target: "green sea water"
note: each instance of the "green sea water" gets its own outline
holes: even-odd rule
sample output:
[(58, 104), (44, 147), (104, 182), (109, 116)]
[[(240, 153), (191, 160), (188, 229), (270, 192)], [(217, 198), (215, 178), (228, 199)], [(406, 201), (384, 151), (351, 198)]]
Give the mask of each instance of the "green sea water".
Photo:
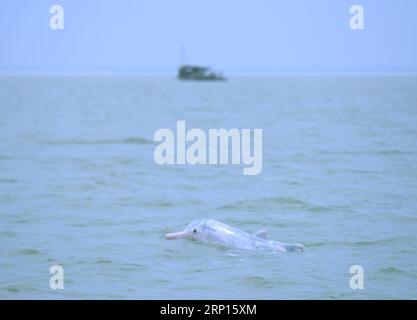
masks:
[[(182, 82), (168, 78), (100, 77), (27, 77), (0, 77), (0, 298), (5, 299), (184, 299), (215, 298), (240, 299), (417, 299), (417, 77), (271, 77), (233, 78), (226, 82)], [(159, 166), (154, 161), (154, 132), (161, 128), (175, 129), (176, 120), (185, 120), (188, 128), (263, 128), (263, 170), (258, 176), (244, 176), (241, 167), (229, 165), (207, 166)], [(239, 250), (187, 240), (166, 241), (164, 233), (180, 230), (194, 219), (213, 218), (250, 232), (266, 229), (270, 238), (278, 241), (303, 243), (308, 250), (303, 253), (275, 253)], [(64, 290), (52, 290), (49, 285), (51, 265), (63, 265), (65, 284)], [(364, 270), (364, 290), (354, 290), (349, 287), (351, 265), (361, 265)]]

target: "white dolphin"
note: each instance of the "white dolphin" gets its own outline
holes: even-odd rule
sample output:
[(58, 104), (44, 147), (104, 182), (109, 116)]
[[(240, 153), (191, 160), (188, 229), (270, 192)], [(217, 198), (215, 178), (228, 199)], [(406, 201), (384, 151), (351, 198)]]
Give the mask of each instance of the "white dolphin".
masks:
[(215, 220), (211, 219), (204, 219), (191, 222), (183, 231), (165, 234), (167, 239), (190, 238), (204, 242), (210, 242), (241, 249), (261, 249), (265, 250), (286, 252), (303, 251), (305, 250), (304, 245), (296, 243), (294, 244), (290, 244), (266, 239), (266, 233), (263, 229), (254, 234), (251, 234)]

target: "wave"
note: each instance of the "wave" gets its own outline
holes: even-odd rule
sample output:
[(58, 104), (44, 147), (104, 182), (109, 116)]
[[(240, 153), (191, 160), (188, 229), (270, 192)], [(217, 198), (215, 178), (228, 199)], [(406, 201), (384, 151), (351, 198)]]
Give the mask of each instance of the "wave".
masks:
[(271, 282), (271, 279), (259, 276), (247, 276), (240, 280), (240, 282), (244, 284), (246, 286), (252, 286), (270, 288), (274, 288), (276, 284), (274, 280), (274, 283)]
[(319, 206), (311, 204), (296, 198), (290, 197), (264, 197), (259, 199), (249, 200), (244, 200), (231, 203), (221, 206), (216, 208), (216, 210), (244, 210), (248, 211), (271, 210), (283, 209), (290, 210), (302, 210), (309, 211), (314, 213), (327, 212), (341, 211), (346, 212), (352, 212), (352, 208), (347, 205), (331, 205)]
[(262, 209), (266, 207), (283, 207), (302, 208), (306, 208), (310, 205), (298, 199), (290, 197), (265, 197), (260, 199), (239, 201), (221, 206), (215, 209), (220, 210), (250, 210), (248, 211)]
[(390, 266), (392, 267), (388, 267), (379, 269), (379, 272), (386, 274), (390, 274), (391, 276), (396, 275), (400, 275), (415, 279), (417, 278), (417, 274), (414, 272), (407, 270), (399, 269), (401, 268)]
[(127, 137), (129, 138), (121, 139), (103, 139), (89, 140), (73, 139), (54, 141), (49, 141), (44, 144), (51, 145), (96, 145), (119, 144), (131, 144), (144, 145), (153, 144), (153, 141), (140, 137)]
[(0, 183), (10, 184), (15, 183), (16, 183), (19, 181), (15, 179), (4, 179), (0, 178)]
[(332, 247), (362, 247), (378, 245), (385, 245), (397, 242), (401, 242), (402, 243), (406, 241), (411, 241), (415, 239), (411, 237), (397, 237), (395, 238), (379, 239), (375, 240), (361, 241), (333, 241), (321, 242), (309, 243), (305, 243), (306, 248)]
[(406, 149), (385, 149), (383, 150), (318, 150), (318, 152), (322, 154), (333, 155), (347, 155), (351, 156), (370, 155), (415, 155), (417, 151)]
[(20, 289), (16, 287), (12, 286), (8, 287), (6, 289), (7, 292), (12, 293), (16, 293), (20, 292)]
[(25, 249), (19, 250), (19, 254), (20, 253), (24, 255), (36, 255), (42, 253), (36, 249), (32, 248), (27, 248), (29, 249)]
[(379, 270), (383, 273), (396, 274), (402, 274), (403, 272), (404, 271), (400, 269), (395, 267), (386, 267), (388, 268), (383, 268)]
[(15, 238), (18, 234), (16, 232), (10, 231), (0, 231), (0, 237), (11, 238)]
[(112, 262), (111, 260), (102, 258), (95, 261), (97, 262), (94, 263), (99, 264), (111, 264)]

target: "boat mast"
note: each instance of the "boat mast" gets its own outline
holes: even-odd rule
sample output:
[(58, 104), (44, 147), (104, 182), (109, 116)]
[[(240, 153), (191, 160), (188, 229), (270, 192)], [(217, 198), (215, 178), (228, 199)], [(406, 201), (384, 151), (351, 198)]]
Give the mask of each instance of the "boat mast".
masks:
[(187, 56), (186, 49), (184, 45), (181, 45), (180, 56), (180, 65), (182, 66), (186, 64), (187, 62)]

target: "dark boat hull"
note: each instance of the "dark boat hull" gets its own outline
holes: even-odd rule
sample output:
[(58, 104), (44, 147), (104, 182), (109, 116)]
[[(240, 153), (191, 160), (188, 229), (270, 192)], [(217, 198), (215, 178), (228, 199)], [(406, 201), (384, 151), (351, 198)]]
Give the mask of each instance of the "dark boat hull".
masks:
[(199, 66), (184, 65), (179, 68), (178, 77), (178, 79), (182, 80), (203, 81), (224, 81), (226, 80), (221, 74), (215, 73), (208, 68)]

